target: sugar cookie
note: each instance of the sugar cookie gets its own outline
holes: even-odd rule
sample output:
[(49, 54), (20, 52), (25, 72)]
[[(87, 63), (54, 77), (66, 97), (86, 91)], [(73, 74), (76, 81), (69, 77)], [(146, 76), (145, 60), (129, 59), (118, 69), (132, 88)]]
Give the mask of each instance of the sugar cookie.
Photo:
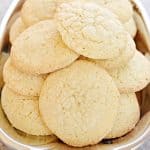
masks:
[(146, 87), (149, 82), (150, 84), (150, 63), (140, 52), (136, 51), (135, 55), (129, 62), (125, 67), (118, 69), (109, 71), (110, 75), (112, 76), (116, 83), (120, 91), (121, 92), (125, 93), (130, 92), (135, 92), (139, 91), (145, 87)]
[(80, 1), (88, 2), (92, 2), (96, 3), (100, 5), (102, 5), (109, 9), (109, 10), (115, 14), (122, 23), (128, 22), (132, 16), (133, 14), (133, 10), (132, 5), (129, 0), (82, 0)]
[(59, 71), (53, 73), (49, 75), (45, 82), (43, 87), (41, 93), (39, 100), (39, 106), (42, 117), (45, 122), (52, 132), (67, 144), (78, 147), (95, 144), (102, 140), (109, 132), (112, 127), (117, 114), (119, 98), (120, 95), (113, 80), (106, 71), (95, 64), (91, 62), (84, 60), (78, 60), (68, 67)]
[(28, 134), (35, 135), (50, 135), (51, 133), (50, 131), (45, 125), (41, 119), (38, 106), (38, 98), (36, 97), (28, 97), (20, 95), (14, 92), (7, 87), (7, 85), (5, 85), (2, 91), (1, 101), (2, 105), (2, 107), (5, 113), (12, 125), (14, 127)]
[(122, 24), (118, 20), (114, 14), (104, 7), (93, 3), (92, 3), (91, 3), (69, 2), (71, 3), (64, 3), (58, 7), (56, 15), (56, 19), (57, 25), (63, 40), (66, 44), (69, 47), (78, 53), (86, 57), (92, 58), (95, 59), (110, 59), (119, 56), (120, 53), (125, 50), (127, 38), (127, 33), (124, 28)]
[(4, 80), (8, 87), (12, 90), (22, 95), (29, 96), (39, 96), (41, 89), (42, 86), (46, 77), (46, 74), (45, 76), (39, 75), (32, 75), (24, 73), (15, 68), (11, 63), (10, 57), (5, 64), (3, 72)]
[(21, 11), (21, 15), (22, 19), (27, 26), (30, 26), (34, 24), (39, 22), (40, 21), (48, 19), (52, 19), (54, 15), (56, 8), (56, 0), (26, 0), (23, 6)]
[(123, 23), (128, 22), (133, 15), (133, 10), (132, 5), (130, 1), (131, 0), (103, 0), (103, 2), (105, 6), (106, 7), (110, 10), (115, 14), (118, 16), (119, 20)]
[(137, 123), (140, 117), (140, 111), (138, 101), (135, 94), (131, 93), (129, 94), (121, 94), (119, 108), (118, 114), (116, 118), (115, 122), (112, 129), (111, 128), (111, 132), (104, 138), (108, 138), (107, 139), (120, 137), (124, 135), (133, 129)]
[(56, 70), (63, 68), (69, 65), (80, 56), (71, 50), (63, 43), (60, 35), (56, 28), (56, 26), (53, 20), (46, 20), (38, 23), (30, 27), (21, 34), (13, 44), (12, 46), (11, 57), (12, 63), (21, 71), (33, 74), (43, 74), (55, 71)]
[(117, 69), (125, 66), (134, 55), (136, 51), (136, 47), (134, 41), (129, 34), (127, 43), (126, 48), (121, 54), (121, 55), (115, 58), (106, 60), (92, 60), (94, 61), (107, 70)]

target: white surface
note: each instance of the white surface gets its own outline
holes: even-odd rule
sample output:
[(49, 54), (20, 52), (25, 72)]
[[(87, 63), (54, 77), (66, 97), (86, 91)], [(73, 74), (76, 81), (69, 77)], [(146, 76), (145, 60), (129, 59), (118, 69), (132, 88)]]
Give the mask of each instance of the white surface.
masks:
[[(12, 0), (0, 0), (0, 20), (1, 20), (10, 3)], [(140, 150), (150, 150), (150, 136), (149, 139), (146, 141), (145, 142), (140, 148), (137, 149)], [(146, 9), (150, 17), (150, 0), (140, 0), (143, 2), (144, 6)], [(0, 150), (7, 150), (4, 148), (4, 149), (1, 147), (1, 143), (0, 146)]]

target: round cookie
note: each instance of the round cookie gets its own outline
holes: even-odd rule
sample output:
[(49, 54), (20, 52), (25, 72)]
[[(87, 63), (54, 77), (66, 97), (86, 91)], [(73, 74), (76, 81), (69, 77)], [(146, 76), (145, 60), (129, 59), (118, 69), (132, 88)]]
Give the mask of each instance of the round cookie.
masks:
[(22, 21), (22, 20), (19, 16), (19, 19), (18, 17), (12, 25), (10, 29), (9, 38), (10, 38), (10, 42), (13, 43), (15, 40), (26, 28), (23, 22)]
[(80, 56), (71, 50), (63, 43), (60, 35), (56, 28), (56, 26), (53, 20), (46, 20), (38, 23), (30, 27), (21, 34), (16, 40), (13, 44), (11, 54), (11, 59), (13, 64), (21, 71), (33, 74), (43, 74), (55, 71), (56, 70), (63, 68), (69, 65), (79, 57)]
[(132, 5), (130, 1), (131, 0), (103, 0), (104, 6), (108, 8), (110, 10), (116, 15), (118, 16), (119, 20), (123, 23), (128, 22), (133, 15), (133, 10)]
[(132, 17), (129, 21), (124, 24), (125, 29), (129, 32), (127, 33), (131, 33), (129, 34), (134, 38), (137, 32), (137, 29), (136, 24), (133, 18)]
[(97, 143), (100, 141), (108, 134), (112, 127), (117, 113), (120, 95), (113, 80), (106, 71), (95, 64), (91, 62), (84, 60), (78, 60), (68, 67), (61, 70), (53, 73), (49, 75), (44, 84), (42, 88), (41, 93), (39, 100), (39, 106), (42, 117), (45, 122), (52, 132), (63, 141), (69, 145), (74, 146), (80, 147), (88, 145), (92, 145)]
[(55, 0), (26, 0), (22, 8), (21, 12), (21, 16), (24, 23), (28, 26), (30, 26), (34, 24), (39, 22), (40, 21), (48, 19), (52, 19), (54, 15), (56, 8), (56, 4)]
[(41, 119), (38, 106), (38, 98), (36, 97), (29, 97), (20, 95), (14, 92), (7, 87), (7, 85), (5, 85), (2, 91), (1, 99), (2, 107), (5, 113), (12, 125), (14, 127), (28, 134), (35, 135), (50, 135), (51, 133), (50, 131), (45, 125)]
[(57, 10), (56, 17), (56, 19), (57, 25), (63, 40), (66, 44), (69, 47), (78, 53), (86, 57), (96, 59), (110, 59), (119, 56), (121, 52), (125, 50), (127, 39), (127, 33), (124, 28), (123, 26), (118, 20), (114, 14), (104, 7), (93, 3), (92, 3), (91, 3), (69, 2), (71, 3), (64, 3), (59, 6)]
[(132, 5), (129, 0), (83, 0), (81, 1), (88, 2), (93, 2), (98, 4), (101, 5), (105, 6), (107, 8), (117, 16), (119, 20), (123, 23), (127, 22), (132, 16), (133, 14), (133, 10)]
[(134, 55), (136, 51), (136, 47), (134, 42), (130, 35), (129, 34), (128, 39), (125, 51), (123, 51), (119, 57), (111, 59), (105, 60), (94, 60), (94, 61), (107, 70), (117, 69), (126, 66), (129, 61), (130, 60), (131, 60)]
[(120, 137), (124, 135), (133, 129), (137, 123), (140, 117), (140, 111), (138, 101), (135, 94), (131, 93), (129, 94), (121, 94), (119, 107), (118, 114), (116, 118), (116, 120), (111, 131), (105, 138), (108, 139)]
[(42, 86), (46, 77), (46, 75), (33, 75), (24, 73), (20, 71), (11, 64), (11, 59), (9, 58), (5, 64), (3, 72), (4, 80), (8, 87), (12, 90), (22, 95), (29, 96), (39, 96)]
[(0, 55), (1, 55), (0, 58), (0, 90), (2, 88), (4, 83), (3, 78), (3, 68), (5, 63), (9, 56), (9, 54), (4, 52), (3, 51)]
[(110, 74), (113, 78), (117, 85), (120, 92), (125, 93), (131, 92), (135, 92), (139, 91), (148, 85), (149, 82), (150, 84), (150, 62), (139, 52), (137, 50), (134, 56), (125, 67), (118, 69), (109, 71)]
[(53, 19), (56, 11), (57, 5), (58, 7), (61, 3), (73, 1), (74, 0), (26, 0), (22, 8), (21, 15), (21, 17), (24, 23), (28, 26), (30, 26), (44, 20), (51, 19)]

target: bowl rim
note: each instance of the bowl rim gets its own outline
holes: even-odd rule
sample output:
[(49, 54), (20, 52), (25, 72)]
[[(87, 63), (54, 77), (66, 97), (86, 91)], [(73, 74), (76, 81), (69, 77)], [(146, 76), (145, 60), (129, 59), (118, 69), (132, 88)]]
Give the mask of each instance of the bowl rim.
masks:
[[(24, 1), (25, 0), (13, 0), (10, 5), (2, 20), (0, 24), (0, 51), (1, 51), (3, 46), (5, 37), (8, 24), (12, 16), (18, 5)], [(32, 146), (26, 144), (26, 145), (19, 142), (15, 140), (8, 135), (3, 131), (1, 127), (0, 128), (0, 140), (10, 147), (23, 150), (27, 149), (38, 150), (45, 150), (50, 148), (45, 147), (41, 149), (41, 147), (36, 148)], [(144, 7), (143, 6), (142, 2), (139, 0), (132, 0), (132, 1), (136, 6), (139, 11), (140, 14), (144, 22), (149, 38), (150, 40), (150, 20), (148, 15)], [(146, 129), (142, 136), (139, 137), (133, 142), (126, 143), (126, 145), (118, 146), (117, 146), (113, 149), (118, 150), (122, 150), (128, 148), (130, 148), (129, 149), (139, 145), (143, 142), (146, 137), (150, 135), (150, 127)], [(150, 116), (150, 110), (144, 117)], [(149, 123), (150, 125), (150, 122)]]

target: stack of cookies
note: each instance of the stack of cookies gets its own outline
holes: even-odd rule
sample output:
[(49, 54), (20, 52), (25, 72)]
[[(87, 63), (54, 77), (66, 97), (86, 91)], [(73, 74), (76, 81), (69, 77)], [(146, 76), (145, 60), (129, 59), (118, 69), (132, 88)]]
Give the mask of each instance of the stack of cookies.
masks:
[(42, 136), (54, 134), (65, 143), (72, 146), (79, 147), (96, 144), (100, 142), (104, 139), (110, 139), (123, 136), (134, 128), (140, 117), (140, 111), (138, 101), (135, 93), (147, 86), (150, 81), (150, 62), (137, 50), (133, 38), (137, 31), (133, 17), (133, 11), (131, 3), (127, 0), (94, 0), (56, 0), (27, 0), (24, 4), (19, 18), (17, 18), (10, 31), (10, 40), (12, 44), (10, 55), (4, 67), (3, 73), (5, 84), (2, 91), (1, 103), (5, 113), (12, 126), (28, 134)]

